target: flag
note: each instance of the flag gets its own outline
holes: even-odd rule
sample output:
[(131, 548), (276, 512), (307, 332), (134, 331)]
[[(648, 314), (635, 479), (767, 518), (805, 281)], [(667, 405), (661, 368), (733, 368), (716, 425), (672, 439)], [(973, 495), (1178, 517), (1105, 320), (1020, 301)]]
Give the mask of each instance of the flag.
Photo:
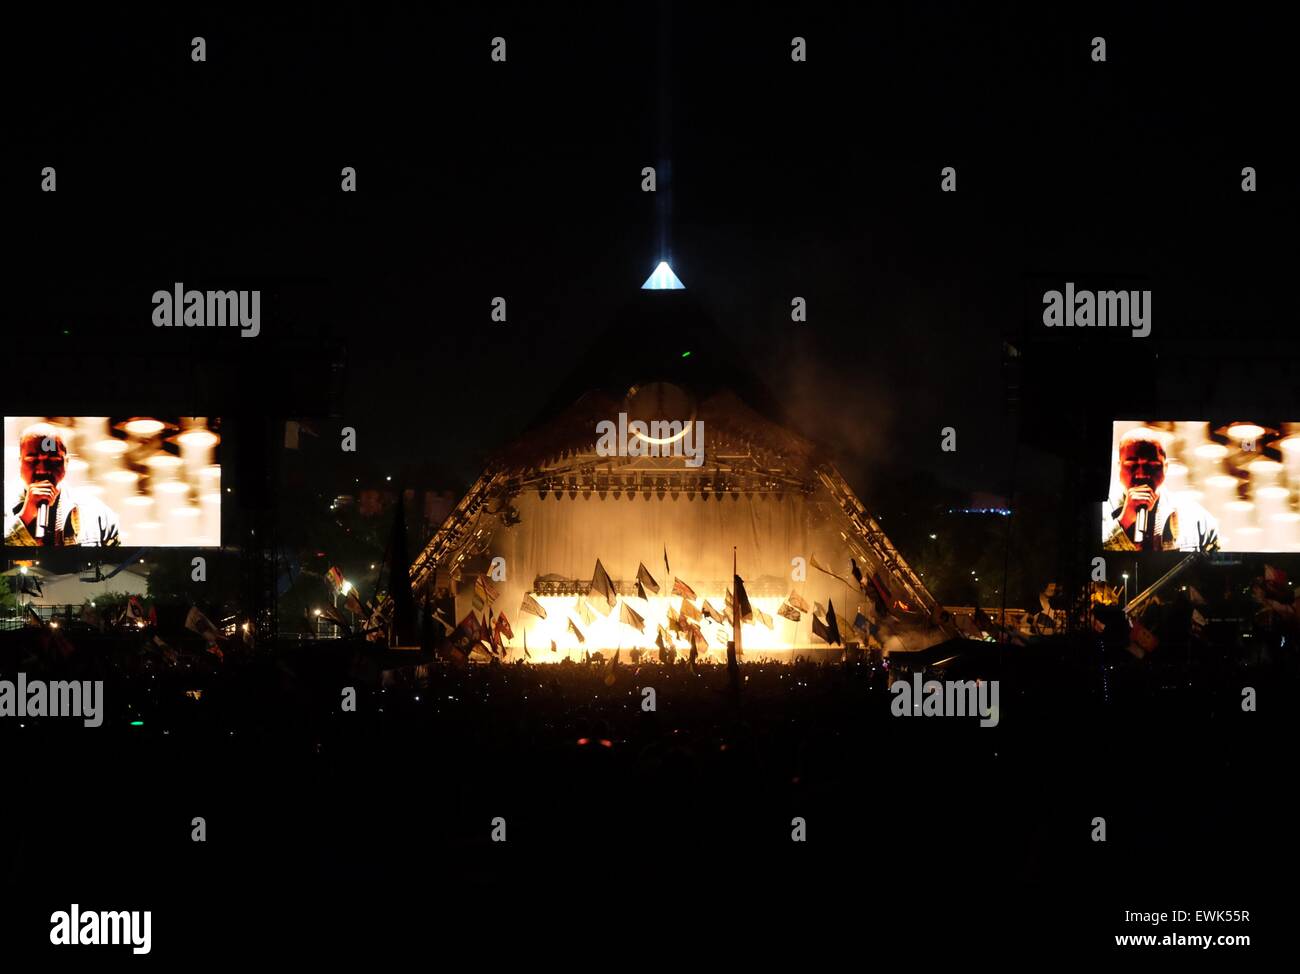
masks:
[(870, 581), (884, 607), (887, 609), (891, 606), (892, 600), (888, 589), (878, 572), (873, 572)]
[(826, 609), (818, 602), (814, 602), (814, 615), (821, 618), (824, 622), (826, 615)]
[(739, 609), (739, 613), (738, 618), (740, 622), (754, 622), (753, 610), (742, 579), (737, 573), (734, 578), (736, 594), (736, 599)]
[(551, 640), (551, 649), (552, 653), (558, 652), (558, 648), (556, 640)]
[(860, 589), (863, 585), (863, 574), (855, 559), (851, 557), (850, 559), (851, 565), (851, 572)]
[(702, 610), (703, 616), (713, 620), (721, 624), (725, 624), (725, 620), (722, 614), (712, 607), (709, 601), (705, 598)]
[(485, 576), (480, 575), (476, 577), (474, 591), (474, 606), (476, 610), (481, 612), (486, 607), (490, 607), (500, 595), (497, 589), (488, 582)]
[(791, 621), (798, 623), (801, 618), (800, 610), (787, 600), (778, 608), (778, 614)]
[(700, 609), (694, 603), (683, 598), (681, 609), (681, 617), (685, 619), (693, 619), (702, 622), (703, 616)]
[(787, 600), (788, 604), (800, 612), (808, 612), (812, 609), (807, 602), (796, 593), (792, 591)]
[(31, 605), (25, 605), (24, 619), (26, 626), (41, 627), (45, 627), (45, 622)]
[(646, 568), (643, 563), (639, 563), (637, 575), (638, 583), (642, 585), (645, 589), (657, 595), (660, 591), (660, 587), (656, 580), (652, 577)]
[(621, 607), (620, 622), (630, 626), (644, 633), (644, 619), (624, 601)]
[[(178, 661), (178, 656), (175, 650), (171, 647), (156, 634), (153, 638), (153, 642), (155, 646), (161, 653), (166, 661), (173, 664)], [(192, 691), (196, 693), (201, 691)]]
[(692, 660), (695, 659), (697, 651), (701, 651), (705, 653), (709, 652), (708, 642), (699, 626), (691, 625), (689, 631), (688, 636), (691, 643)]
[(18, 582), (17, 589), (17, 594), (28, 594), (39, 598), (43, 596), (43, 586), (41, 581), (35, 574), (20, 574), (16, 576)]
[(1159, 641), (1155, 635), (1138, 621), (1134, 620), (1131, 625), (1131, 640), (1145, 653), (1149, 653), (1157, 648)]
[(833, 600), (828, 602), (829, 606), (827, 613), (827, 622), (828, 630), (832, 638), (834, 644), (844, 645), (838, 626), (833, 606)]
[(865, 635), (869, 633), (869, 627), (867, 619), (860, 609), (859, 609), (852, 623), (853, 628)]
[(1194, 586), (1188, 586), (1189, 599), (1193, 605), (1206, 605), (1207, 601)]
[(341, 591), (344, 583), (344, 578), (340, 568), (333, 566), (326, 572), (326, 579), (333, 588), (337, 591)]
[(684, 599), (693, 602), (697, 599), (697, 595), (691, 587), (675, 576), (672, 592), (673, 595), (679, 595)]
[(359, 616), (363, 614), (363, 610), (360, 601), (356, 594), (355, 590), (350, 590), (345, 600), (345, 605), (349, 612)]
[(483, 635), (482, 624), (473, 612), (469, 612), (456, 627), (449, 639), (453, 654), (459, 653), (466, 659), (472, 650), (482, 639)]
[[(672, 644), (672, 640), (671, 636), (665, 628), (660, 625), (657, 629), (656, 644), (661, 654), (667, 651), (668, 647)], [(659, 660), (663, 662), (662, 655)]]
[(610, 577), (599, 559), (597, 559), (594, 574), (590, 586), (588, 594), (598, 595), (605, 599), (611, 611), (617, 601), (617, 593)]
[(817, 615), (812, 616), (812, 630), (813, 634), (829, 644), (831, 643), (831, 633), (827, 627)]
[(671, 574), (671, 570), (669, 566), (669, 561), (665, 544), (663, 555), (665, 570), (666, 575)]
[(500, 646), (500, 639), (503, 634), (506, 639), (513, 639), (514, 635), (511, 627), (503, 612), (497, 618), (492, 634), (492, 642), (493, 646)]
[(585, 637), (571, 617), (568, 622), (568, 630), (574, 634), (578, 640), (580, 644), (585, 644)]
[(818, 561), (814, 554), (810, 558), (810, 563), (812, 567), (839, 580), (848, 586), (848, 580), (827, 568)]
[(215, 627), (205, 615), (195, 607), (191, 606), (187, 614), (184, 624), (186, 628), (201, 635), (210, 643), (215, 643), (218, 638), (218, 633)]
[(668, 612), (668, 630), (671, 632), (682, 632), (681, 626), (680, 617), (677, 611), (669, 605)]
[(645, 588), (640, 578), (638, 577), (635, 583), (638, 597), (643, 600), (648, 600), (648, 596)]
[(543, 619), (547, 619), (547, 614), (545, 608), (530, 594), (525, 593), (521, 605), (520, 612), (533, 614)]
[(754, 605), (753, 610), (757, 622), (770, 629), (774, 629), (774, 621), (772, 617)]
[(595, 614), (582, 596), (579, 596), (576, 601), (575, 609), (583, 623), (587, 625), (594, 623), (596, 617)]

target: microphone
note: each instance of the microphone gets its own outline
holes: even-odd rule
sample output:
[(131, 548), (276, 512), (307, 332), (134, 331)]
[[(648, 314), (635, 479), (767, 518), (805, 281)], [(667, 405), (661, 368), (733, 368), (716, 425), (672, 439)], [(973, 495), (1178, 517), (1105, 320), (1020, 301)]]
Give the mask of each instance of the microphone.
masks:
[(1148, 512), (1148, 508), (1144, 506), (1137, 509), (1134, 533), (1134, 541), (1138, 544), (1142, 543), (1147, 530)]
[[(45, 500), (38, 501), (36, 513), (35, 538), (38, 541), (44, 541), (48, 527), (49, 513), (49, 502)], [(36, 483), (40, 482), (49, 483), (48, 479), (43, 479), (35, 482)]]

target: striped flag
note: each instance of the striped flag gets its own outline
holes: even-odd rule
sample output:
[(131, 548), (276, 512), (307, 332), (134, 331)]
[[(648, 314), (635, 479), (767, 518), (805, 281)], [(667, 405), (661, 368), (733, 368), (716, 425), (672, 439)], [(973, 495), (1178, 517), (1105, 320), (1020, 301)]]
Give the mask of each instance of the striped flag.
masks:
[(695, 591), (687, 584), (675, 576), (672, 592), (673, 595), (681, 596), (684, 599), (694, 602), (697, 598)]
[(533, 614), (543, 619), (547, 619), (547, 614), (545, 608), (530, 594), (525, 593), (521, 605), (520, 612)]

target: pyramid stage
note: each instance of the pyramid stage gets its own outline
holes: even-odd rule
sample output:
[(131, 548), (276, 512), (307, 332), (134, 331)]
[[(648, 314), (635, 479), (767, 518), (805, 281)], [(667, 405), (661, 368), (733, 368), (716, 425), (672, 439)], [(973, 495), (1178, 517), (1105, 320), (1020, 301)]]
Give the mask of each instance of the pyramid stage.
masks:
[[(653, 660), (662, 646), (686, 657), (694, 640), (698, 654), (725, 660), (726, 641), (732, 637), (733, 559), (753, 612), (741, 627), (744, 660), (842, 655), (814, 630), (835, 622), (841, 639), (888, 653), (922, 649), (956, 634), (945, 613), (844, 480), (824, 449), (786, 427), (772, 398), (738, 361), (735, 341), (723, 337), (683, 291), (647, 292), (597, 342), (531, 429), (499, 451), (412, 564), (411, 581), (416, 604), (432, 603), (454, 612), (462, 642), (488, 641), (503, 612), (510, 635), (496, 640), (511, 660), (526, 655), (533, 662), (583, 659), (588, 652), (641, 649)], [(646, 339), (658, 335), (680, 335), (673, 343)]]

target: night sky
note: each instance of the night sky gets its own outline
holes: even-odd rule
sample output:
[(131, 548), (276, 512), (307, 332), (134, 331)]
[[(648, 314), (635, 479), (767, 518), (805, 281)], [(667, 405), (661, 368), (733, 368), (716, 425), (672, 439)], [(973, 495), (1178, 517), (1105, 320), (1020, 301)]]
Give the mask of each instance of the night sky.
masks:
[[(58, 384), (41, 368), (14, 378), (4, 408), (29, 397), (52, 406), (66, 388), (78, 405), (193, 397), (197, 409), (333, 414), (324, 428), (354, 425), (370, 461), (431, 462), (468, 481), (488, 453), (526, 428), (663, 256), (786, 410), (794, 428), (831, 448), (860, 492), (880, 477), (923, 472), (958, 490), (1008, 492), (1008, 444), (1024, 440), (1018, 475), (1049, 489), (1061, 467), (1108, 451), (1109, 418), (1136, 410), (1177, 418), (1262, 409), (1294, 414), (1297, 349), (1286, 285), (1297, 201), (1282, 31), (1251, 7), (1204, 18), (1172, 5), (1148, 11), (945, 5), (907, 13), (797, 3), (755, 14), (745, 5), (525, 6), (471, 12), (261, 13), (251, 17), (101, 15), (99, 20), (19, 22), (12, 34), (17, 115), (7, 163), (12, 237), (21, 242), (14, 317), (41, 328), (42, 358), (60, 362)], [(1040, 322), (1042, 291), (1069, 281), (1153, 289), (1153, 337), (1047, 335)], [(178, 280), (192, 287), (263, 287), (265, 320), (258, 340), (151, 328), (149, 294)], [(1004, 339), (1023, 350), (1021, 413), (1008, 410), (1001, 369)], [(39, 193), (40, 166), (58, 167), (58, 194)], [(640, 192), (642, 166), (658, 166), (659, 193)], [(358, 193), (338, 191), (342, 166), (358, 168)], [(1240, 192), (1242, 165), (1257, 167), (1260, 191)], [(958, 192), (940, 193), (940, 169), (957, 167)], [(190, 62), (190, 37), (207, 38), (208, 62)], [(495, 295), (508, 299), (508, 324), (488, 320)], [(958, 428), (958, 452), (941, 453), (939, 430)], [(790, 62), (794, 35), (808, 38), (808, 63)], [(790, 299), (807, 298), (809, 321), (790, 322)], [(507, 63), (489, 61), (494, 35), (507, 38)], [(1089, 59), (1094, 35), (1107, 38), (1107, 63)], [(686, 335), (646, 335), (646, 342), (692, 346)], [(277, 388), (277, 369), (294, 372), (293, 393)]]

